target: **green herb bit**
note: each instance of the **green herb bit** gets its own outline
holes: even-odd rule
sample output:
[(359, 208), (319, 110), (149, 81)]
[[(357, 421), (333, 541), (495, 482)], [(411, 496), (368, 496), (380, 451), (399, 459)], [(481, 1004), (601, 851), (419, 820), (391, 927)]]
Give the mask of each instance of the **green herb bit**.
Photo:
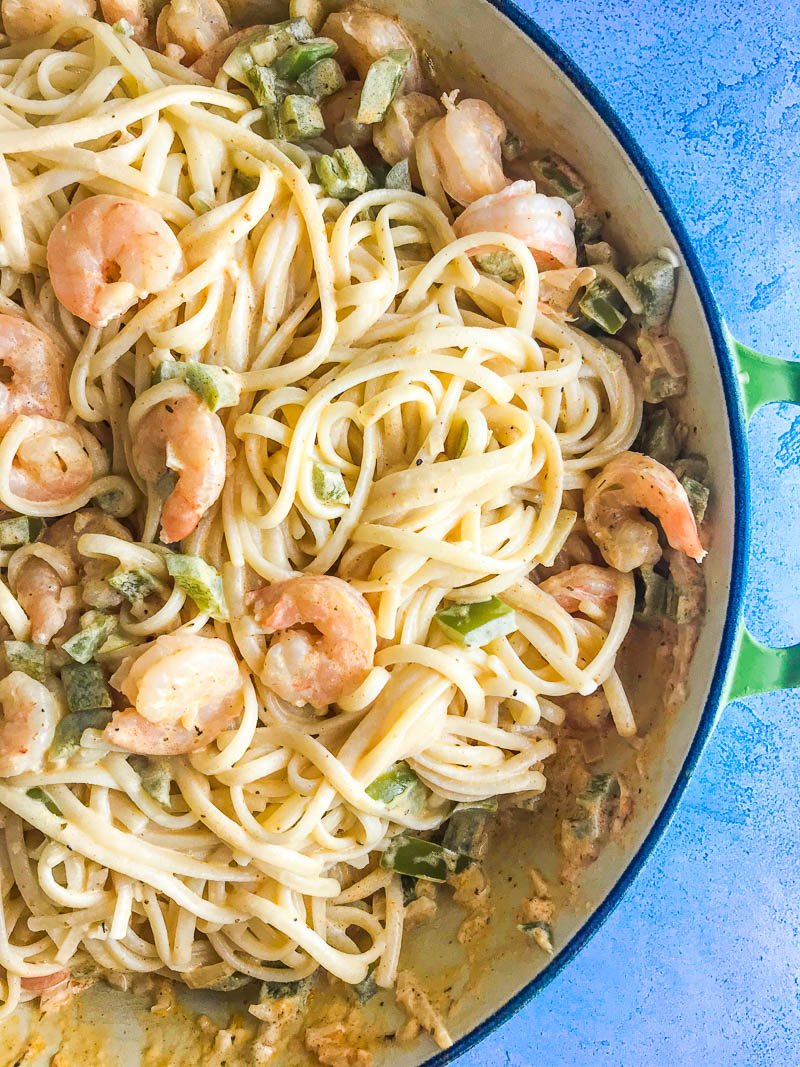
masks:
[(84, 710), (69, 713), (60, 720), (56, 727), (50, 750), (50, 756), (54, 759), (66, 758), (79, 749), (83, 733), (88, 729), (103, 730), (111, 720), (111, 712), (107, 710)]
[(131, 495), (118, 488), (108, 490), (94, 497), (93, 501), (101, 510), (115, 518), (123, 518), (130, 514), (132, 509), (131, 504)]
[(520, 924), (516, 927), (519, 931), (529, 936), (537, 945), (541, 950), (552, 956), (554, 950), (552, 941), (553, 933), (551, 924), (543, 921), (534, 921)]
[(187, 362), (165, 360), (156, 367), (152, 376), (152, 385), (171, 379), (180, 379), (214, 411), (224, 407), (234, 406), (239, 402), (240, 390), (236, 374), (224, 367), (204, 364), (195, 361)]
[(32, 799), (40, 802), (54, 815), (63, 818), (63, 813), (48, 794), (44, 790), (39, 787), (32, 787), (26, 791), (26, 795)]
[(498, 250), (475, 256), (475, 263), (484, 273), (496, 276), (509, 283), (516, 283), (522, 276), (522, 270), (516, 257), (510, 252), (506, 250)]
[(463, 454), (467, 446), (469, 438), (469, 426), (467, 422), (463, 421), (460, 426), (455, 448), (454, 458), (460, 458)]
[(277, 1000), (296, 999), (305, 999), (310, 989), (309, 979), (305, 978), (293, 981), (281, 982), (266, 981), (262, 983), (259, 993), (259, 1003)]
[(395, 836), (381, 856), (381, 866), (399, 873), (426, 880), (444, 882), (450, 876), (464, 870), (470, 863), (469, 857), (457, 854), (432, 841), (406, 834)]
[(101, 667), (95, 663), (73, 663), (62, 667), (61, 678), (70, 711), (75, 712), (111, 708), (113, 704), (111, 692), (106, 682), (105, 675)]
[(145, 792), (164, 807), (170, 807), (171, 778), (167, 762), (141, 755), (132, 755), (128, 757), (128, 762), (140, 778), (142, 787)]
[(134, 35), (134, 29), (130, 22), (126, 18), (121, 18), (113, 24), (112, 29), (114, 33), (127, 38), (132, 38)]
[(589, 243), (597, 241), (601, 235), (603, 227), (603, 221), (601, 217), (597, 215), (589, 215), (576, 218), (575, 225), (575, 239), (577, 245), (585, 245)]
[(642, 451), (664, 465), (669, 466), (675, 461), (680, 448), (677, 431), (677, 425), (669, 410), (665, 407), (659, 406), (647, 415), (643, 430), (642, 441)]
[(365, 788), (365, 792), (373, 799), (388, 806), (419, 783), (418, 777), (405, 762), (399, 762), (389, 770), (380, 775)]
[(312, 466), (312, 485), (315, 495), (322, 501), (328, 503), (349, 503), (350, 497), (341, 473), (337, 468), (315, 461)]
[(615, 334), (626, 324), (627, 316), (620, 311), (622, 302), (615, 287), (605, 280), (597, 277), (588, 287), (578, 306), (581, 312), (607, 334)]
[(675, 295), (675, 269), (672, 264), (664, 260), (656, 258), (634, 266), (627, 276), (627, 280), (631, 287), (641, 300), (643, 307), (641, 318), (643, 324), (649, 328), (661, 328), (666, 324), (671, 311)]
[(568, 173), (568, 169), (565, 163), (557, 157), (551, 154), (540, 158), (531, 163), (531, 170), (538, 185), (543, 185), (549, 194), (561, 197), (574, 208), (583, 200), (585, 194), (582, 186)]
[(314, 164), (317, 175), (327, 195), (343, 201), (351, 200), (367, 190), (371, 177), (370, 173), (352, 146), (347, 146), (335, 150), (332, 155), (319, 157)]
[(357, 121), (366, 124), (373, 124), (381, 121), (400, 88), (411, 58), (410, 49), (393, 50), (373, 62), (369, 68), (365, 77), (361, 93), (359, 109), (356, 117)]
[(221, 621), (228, 618), (221, 575), (215, 569), (199, 557), (177, 553), (171, 553), (166, 556), (167, 573), (174, 579), (176, 585), (189, 595), (200, 610)]
[(44, 527), (44, 523), (40, 519), (23, 516), (14, 516), (0, 521), (0, 547), (9, 549), (32, 543), (38, 536)]
[(88, 664), (104, 644), (116, 626), (116, 621), (113, 617), (96, 611), (93, 616), (78, 632), (63, 643), (62, 648), (72, 659), (81, 664)]
[(308, 96), (318, 101), (327, 98), (345, 87), (346, 80), (341, 67), (335, 59), (328, 57), (320, 60), (301, 74), (297, 79), (298, 86)]
[(158, 589), (158, 582), (149, 571), (142, 568), (136, 568), (129, 570), (119, 570), (107, 578), (108, 584), (131, 604), (139, 604)]
[(337, 50), (337, 44), (329, 38), (321, 37), (311, 39), (292, 45), (279, 55), (274, 62), (273, 69), (278, 77), (291, 81), (296, 81), (311, 68), (320, 61), (333, 56)]
[(386, 175), (384, 184), (387, 189), (392, 189), (411, 192), (413, 187), (410, 175), (409, 162), (407, 158), (402, 160), (389, 169)]
[(309, 97), (301, 95), (287, 95), (279, 108), (279, 119), (282, 133), (285, 140), (296, 142), (311, 140), (323, 134), (325, 130), (325, 124), (320, 110), (316, 102)]
[(31, 642), (11, 640), (5, 640), (4, 646), (6, 661), (9, 671), (21, 671), (37, 681), (43, 681), (47, 672), (47, 660), (46, 653), (44, 648)]
[(655, 628), (663, 618), (666, 610), (668, 581), (650, 567), (642, 567), (638, 572), (640, 592), (637, 589), (637, 609), (635, 615), (635, 622), (647, 628)]
[(513, 609), (498, 598), (493, 596), (487, 600), (478, 602), (461, 604), (452, 604), (436, 613), (434, 619), (447, 636), (458, 644), (481, 647), (498, 638), (516, 630), (516, 618)]

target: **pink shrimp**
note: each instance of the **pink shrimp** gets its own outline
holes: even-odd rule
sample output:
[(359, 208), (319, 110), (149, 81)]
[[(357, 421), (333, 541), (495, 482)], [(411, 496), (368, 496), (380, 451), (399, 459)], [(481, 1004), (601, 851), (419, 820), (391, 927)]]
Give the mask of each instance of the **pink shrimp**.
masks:
[(468, 205), (488, 195), (497, 193), (509, 183), (502, 169), (501, 145), (506, 133), (506, 126), (489, 104), (483, 100), (467, 99), (456, 105), (447, 97), (443, 97), (447, 113), (430, 127), (430, 145), (436, 159), (439, 180), (447, 193), (460, 204)]
[(9, 474), (9, 483), (13, 492), (24, 499), (33, 502), (52, 502), (69, 499), (88, 487), (94, 475), (93, 463), (77, 425), (38, 416), (29, 416), (31, 432), (23, 439), (18, 448)]
[(24, 319), (14, 315), (0, 314), (0, 363), (6, 379), (0, 382), (0, 434), (5, 433), (18, 414), (35, 415), (51, 419), (63, 419), (69, 408), (69, 374), (70, 360), (65, 350), (47, 335)]
[(229, 645), (220, 639), (185, 633), (161, 635), (132, 662), (126, 661), (110, 681), (134, 706), (114, 714), (111, 723), (105, 728), (104, 737), (110, 743), (132, 752), (153, 755), (178, 755), (206, 747), (235, 719), (241, 699), (242, 681), (237, 661)]
[(95, 327), (102, 327), (126, 311), (137, 301), (162, 290), (172, 281), (183, 263), (181, 247), (174, 233), (156, 211), (137, 201), (110, 195), (96, 195), (70, 209), (52, 230), (47, 246), (47, 264), (55, 295), (68, 310)]
[(364, 4), (355, 4), (343, 10), (330, 13), (322, 28), (321, 34), (334, 40), (338, 46), (337, 57), (342, 65), (356, 70), (362, 80), (373, 62), (395, 49), (409, 49), (411, 56), (402, 87), (403, 91), (408, 92), (421, 89), (424, 81), (413, 41), (399, 20), (376, 10)]
[(50, 990), (68, 981), (70, 977), (70, 971), (66, 970), (60, 970), (47, 975), (22, 978), (21, 983), (22, 988), (27, 991), (37, 995)]
[(560, 197), (549, 197), (537, 192), (535, 181), (517, 181), (498, 191), (474, 201), (455, 222), (454, 229), (458, 237), (485, 231), (507, 234), (517, 238), (529, 247), (540, 269), (576, 266), (576, 246), (574, 236), (574, 213), (568, 203)]
[(156, 35), (159, 48), (166, 54), (172, 53), (173, 57), (188, 65), (195, 63), (230, 35), (230, 27), (224, 10), (217, 0), (172, 0), (160, 10), (156, 26)]
[(662, 556), (656, 527), (640, 515), (638, 509), (645, 508), (659, 520), (670, 546), (700, 562), (705, 554), (686, 492), (672, 471), (651, 457), (633, 452), (623, 452), (614, 457), (592, 481), (584, 492), (584, 505), (587, 530), (608, 564), (618, 570), (627, 572), (646, 564), (655, 564)]
[(574, 613), (583, 610), (582, 605), (591, 606), (598, 611), (606, 612), (617, 598), (618, 590), (614, 573), (608, 569), (591, 564), (579, 564), (548, 578), (540, 584), (539, 588), (552, 596), (567, 612)]
[(345, 581), (333, 576), (302, 575), (253, 591), (248, 597), (256, 622), (266, 634), (276, 634), (269, 647), (261, 677), (278, 695), (295, 704), (309, 703), (315, 707), (323, 707), (353, 692), (364, 680), (372, 667), (376, 646), (376, 625), (372, 610), (364, 597)]

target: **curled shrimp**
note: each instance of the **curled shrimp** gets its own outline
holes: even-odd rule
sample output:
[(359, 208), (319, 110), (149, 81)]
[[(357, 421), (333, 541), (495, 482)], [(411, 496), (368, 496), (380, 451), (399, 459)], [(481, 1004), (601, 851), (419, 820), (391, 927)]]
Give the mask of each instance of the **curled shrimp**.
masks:
[(560, 197), (549, 197), (536, 192), (535, 181), (516, 181), (500, 191), (474, 201), (455, 222), (454, 229), (458, 236), (487, 231), (504, 233), (516, 237), (529, 247), (539, 267), (545, 269), (561, 266), (576, 266), (576, 246), (574, 236), (574, 213), (568, 203)]
[(646, 564), (655, 564), (662, 556), (656, 527), (638, 513), (640, 508), (646, 509), (659, 520), (670, 546), (681, 551), (699, 563), (706, 554), (699, 539), (696, 523), (686, 492), (672, 471), (651, 457), (630, 451), (616, 455), (591, 482), (583, 494), (587, 530), (608, 564), (618, 570), (627, 572)]
[(364, 597), (345, 581), (334, 576), (302, 575), (253, 591), (247, 598), (257, 624), (267, 634), (273, 634), (261, 674), (262, 680), (282, 698), (295, 704), (309, 703), (315, 707), (323, 707), (351, 693), (363, 682), (372, 666), (376, 647), (376, 625), (373, 612)]
[(407, 49), (412, 53), (403, 84), (403, 91), (414, 91), (422, 88), (424, 81), (414, 43), (400, 21), (363, 4), (355, 4), (347, 9), (330, 14), (322, 27), (321, 34), (334, 40), (338, 46), (337, 57), (343, 66), (355, 69), (362, 80), (373, 62), (395, 49)]
[(396, 97), (389, 107), (383, 120), (372, 127), (372, 138), (374, 145), (386, 163), (392, 166), (411, 156), (416, 135), (427, 122), (440, 116), (442, 111), (440, 103), (431, 96), (418, 92), (410, 92), (402, 96)]
[(0, 682), (0, 704), (2, 711), (0, 722), (0, 777), (8, 777), (41, 770), (52, 742), (60, 714), (57, 699), (45, 685), (21, 671), (13, 671)]
[[(38, 538), (38, 542), (59, 549), (74, 570), (84, 606), (102, 609), (118, 606), (120, 599), (104, 579), (114, 568), (114, 560), (89, 558), (80, 555), (77, 542), (83, 534), (99, 533), (130, 541), (132, 536), (121, 524), (98, 509), (90, 507), (65, 516), (46, 528)], [(64, 629), (67, 637), (74, 629), (79, 609), (66, 592), (62, 575), (44, 559), (30, 554), (23, 561), (16, 576), (15, 591), (18, 601), (30, 620), (32, 641), (45, 646)]]
[(193, 64), (230, 35), (230, 29), (225, 12), (216, 0), (171, 0), (160, 12), (156, 27), (156, 35), (159, 49), (186, 64)]
[(442, 99), (447, 113), (430, 127), (430, 146), (435, 156), (439, 179), (446, 192), (461, 205), (469, 205), (483, 197), (501, 191), (508, 183), (502, 168), (501, 145), (506, 133), (505, 124), (486, 101), (470, 98), (456, 105), (449, 96)]
[(41, 503), (68, 500), (85, 490), (90, 484), (95, 473), (93, 461), (87, 450), (85, 437), (75, 425), (49, 418), (30, 416), (30, 431), (18, 446), (9, 475), (9, 484), (13, 493), (27, 501)]
[(161, 536), (166, 543), (173, 543), (184, 539), (193, 531), (204, 514), (217, 500), (224, 486), (226, 463), (226, 442), (224, 428), (219, 418), (195, 394), (166, 401), (151, 408), (136, 426), (133, 438), (133, 460), (140, 474), (148, 483), (155, 483), (168, 469), (178, 474), (177, 483), (165, 501), (161, 518)]
[(579, 612), (588, 613), (594, 616), (606, 613), (616, 600), (618, 595), (617, 577), (610, 569), (590, 564), (579, 564), (547, 578), (540, 584), (539, 588), (553, 597), (570, 615)]
[(134, 706), (114, 714), (111, 723), (104, 729), (104, 737), (109, 743), (133, 752), (152, 755), (178, 755), (206, 747), (225, 729), (234, 722), (241, 709), (242, 681), (238, 663), (229, 645), (221, 639), (186, 633), (161, 635), (132, 662), (126, 660), (110, 681)]
[(21, 40), (42, 34), (63, 20), (93, 16), (95, 9), (95, 0), (2, 0), (0, 10), (4, 31), (12, 41)]
[(134, 303), (166, 288), (178, 272), (183, 262), (181, 246), (171, 229), (156, 211), (137, 201), (110, 195), (98, 195), (88, 198), (69, 210), (52, 230), (47, 245), (47, 264), (55, 295), (68, 310), (94, 327), (102, 327), (129, 309)]
[(0, 314), (0, 364), (4, 372), (5, 380), (0, 379), (0, 435), (6, 431), (18, 414), (36, 415), (51, 419), (63, 419), (69, 408), (69, 358), (66, 352), (47, 335), (25, 320), (16, 316)]

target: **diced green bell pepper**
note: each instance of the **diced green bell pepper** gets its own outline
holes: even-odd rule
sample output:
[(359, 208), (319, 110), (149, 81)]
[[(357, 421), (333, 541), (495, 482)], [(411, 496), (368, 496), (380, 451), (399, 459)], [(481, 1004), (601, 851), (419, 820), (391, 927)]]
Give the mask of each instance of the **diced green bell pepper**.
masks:
[(601, 217), (597, 215), (587, 215), (576, 218), (574, 231), (576, 244), (580, 246), (589, 243), (597, 241), (602, 232), (603, 226), (603, 221)]
[(107, 578), (108, 584), (131, 604), (139, 604), (158, 589), (158, 584), (155, 578), (145, 568), (134, 568), (130, 570), (118, 570)]
[(176, 585), (189, 595), (200, 610), (221, 621), (225, 621), (228, 617), (221, 576), (214, 568), (197, 556), (169, 552), (165, 557), (168, 573), (174, 580)]
[(350, 145), (336, 150), (331, 156), (322, 156), (316, 159), (314, 164), (317, 175), (327, 195), (345, 201), (351, 200), (367, 190), (371, 180), (371, 175), (355, 150)]
[(95, 663), (71, 663), (61, 669), (61, 678), (70, 711), (76, 712), (109, 708), (113, 706), (112, 696), (101, 667)]
[(31, 642), (11, 640), (5, 640), (4, 646), (6, 661), (9, 671), (21, 671), (37, 681), (43, 681), (47, 672), (47, 656), (44, 648)]
[(113, 617), (96, 611), (93, 615), (79, 631), (62, 644), (62, 648), (72, 659), (81, 664), (88, 664), (104, 644), (116, 626), (116, 621)]
[(315, 495), (322, 501), (328, 503), (349, 503), (350, 497), (341, 473), (337, 468), (315, 461), (312, 466), (312, 485)]
[(658, 406), (647, 413), (643, 429), (642, 440), (642, 451), (664, 465), (669, 466), (675, 461), (680, 447), (677, 435), (677, 429), (675, 421), (667, 407)]
[(129, 763), (139, 776), (143, 790), (162, 806), (169, 807), (172, 776), (165, 761), (141, 755), (133, 755), (127, 758)]
[(501, 145), (501, 151), (502, 157), (505, 162), (512, 162), (517, 159), (521, 155), (523, 148), (521, 139), (515, 133), (508, 131)]
[(434, 842), (407, 834), (399, 834), (391, 840), (381, 859), (381, 866), (416, 878), (442, 882), (452, 875), (463, 871), (470, 863), (470, 858), (453, 852)]
[(32, 787), (26, 791), (26, 795), (30, 798), (40, 802), (53, 814), (59, 817), (63, 817), (63, 814), (51, 797), (41, 787)]
[(584, 315), (608, 334), (616, 334), (626, 323), (627, 317), (620, 309), (622, 302), (616, 289), (604, 279), (596, 278), (588, 287), (583, 297), (579, 303), (579, 309)]
[(640, 580), (637, 584), (637, 603), (635, 615), (635, 621), (641, 625), (650, 628), (656, 627), (664, 617), (666, 605), (668, 580), (650, 567), (643, 567), (637, 572)]
[(82, 736), (86, 729), (102, 730), (111, 722), (112, 711), (96, 709), (72, 712), (63, 717), (57, 724), (50, 750), (50, 756), (54, 759), (66, 758), (79, 749)]
[(234, 406), (239, 402), (240, 390), (236, 375), (228, 369), (220, 366), (203, 364), (195, 361), (187, 362), (165, 360), (155, 368), (152, 377), (152, 385), (171, 379), (180, 379), (207, 404), (212, 412), (224, 407)]
[(493, 596), (487, 600), (473, 603), (459, 604), (451, 604), (434, 615), (435, 621), (450, 639), (461, 645), (483, 646), (496, 639), (512, 632), (516, 629), (516, 618), (513, 609), (498, 598)]
[(400, 88), (411, 59), (410, 49), (398, 49), (391, 51), (373, 62), (370, 66), (365, 77), (361, 93), (359, 108), (356, 118), (359, 123), (373, 124), (381, 121)]
[(551, 195), (560, 197), (573, 207), (577, 206), (584, 198), (584, 189), (571, 177), (555, 156), (547, 155), (531, 162), (531, 170), (538, 186), (544, 187), (541, 191), (545, 191)]
[(457, 804), (449, 818), (442, 842), (443, 846), (450, 851), (476, 859), (480, 857), (485, 845), (488, 825), (498, 806), (496, 798), (481, 802)]
[(669, 318), (675, 294), (675, 269), (672, 264), (662, 259), (654, 258), (633, 267), (627, 276), (628, 283), (641, 300), (643, 307), (641, 318), (643, 324), (649, 328), (659, 328), (664, 326)]
[(410, 175), (409, 162), (407, 158), (402, 160), (389, 169), (386, 175), (384, 184), (387, 189), (392, 189), (411, 192), (413, 187)]
[(389, 770), (380, 775), (365, 788), (365, 792), (373, 799), (388, 806), (407, 791), (419, 783), (418, 777), (406, 762), (399, 762)]
[(320, 61), (333, 56), (337, 50), (336, 42), (328, 38), (321, 37), (309, 39), (292, 45), (280, 54), (273, 63), (273, 68), (277, 76), (288, 81), (296, 81), (311, 68)]
[(522, 276), (521, 267), (516, 257), (506, 250), (496, 250), (491, 252), (475, 256), (475, 264), (485, 273), (496, 276), (509, 283), (516, 283)]
[(286, 96), (280, 106), (279, 113), (280, 128), (284, 139), (293, 142), (298, 142), (311, 140), (322, 135), (326, 129), (320, 109), (312, 98), (302, 95), (291, 94)]
[(709, 500), (710, 496), (710, 489), (703, 483), (695, 479), (688, 475), (683, 475), (679, 480), (686, 493), (697, 524), (703, 521)]
[(42, 519), (19, 515), (0, 520), (0, 548), (14, 548), (34, 542), (44, 527)]
[(299, 88), (308, 96), (318, 101), (327, 98), (345, 87), (346, 81), (340, 65), (335, 59), (329, 57), (320, 60), (301, 74), (297, 80)]

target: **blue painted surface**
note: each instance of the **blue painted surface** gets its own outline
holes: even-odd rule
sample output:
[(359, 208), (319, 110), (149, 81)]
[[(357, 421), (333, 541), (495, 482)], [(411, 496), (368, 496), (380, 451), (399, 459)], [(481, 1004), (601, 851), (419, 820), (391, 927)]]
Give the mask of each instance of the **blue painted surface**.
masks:
[[(800, 1065), (800, 817), (800, 694), (776, 694), (735, 703), (725, 711), (693, 778), (679, 812), (636, 883), (614, 914), (574, 963), (508, 1024), (458, 1061), (464, 1067), (547, 1067), (696, 1065)], [(663, 0), (658, 4), (627, 0), (551, 0), (546, 6), (518, 0), (594, 80), (642, 145), (681, 214), (732, 331), (744, 342), (783, 359), (800, 357), (800, 9), (788, 0)], [(756, 636), (778, 645), (800, 641), (800, 526), (800, 411), (774, 406), (756, 415), (750, 434), (754, 537), (746, 619)]]

